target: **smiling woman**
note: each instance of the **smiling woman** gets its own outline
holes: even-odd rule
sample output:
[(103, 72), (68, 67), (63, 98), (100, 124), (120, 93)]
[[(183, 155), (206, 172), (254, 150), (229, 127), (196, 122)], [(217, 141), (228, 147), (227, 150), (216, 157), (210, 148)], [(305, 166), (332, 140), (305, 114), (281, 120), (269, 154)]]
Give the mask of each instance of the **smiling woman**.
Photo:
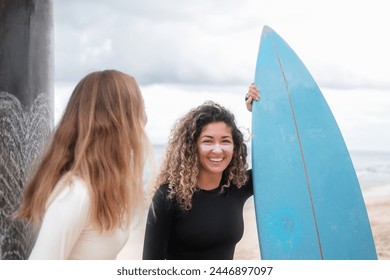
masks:
[(143, 259), (233, 259), (236, 244), (241, 239), (244, 230), (243, 219), (243, 207), (246, 201), (253, 193), (251, 173), (247, 171), (247, 148), (244, 142), (242, 133), (237, 127), (234, 115), (222, 106), (212, 102), (207, 102), (192, 110), (179, 120), (171, 131), (171, 135), (161, 167), (155, 183), (156, 190), (148, 216), (145, 235)]
[(222, 178), (222, 173), (228, 166), (232, 160), (234, 145), (231, 129), (225, 122), (212, 122), (204, 127), (198, 140), (197, 143), (198, 152), (200, 167), (198, 179), (198, 187), (202, 189), (208, 190), (217, 188)]

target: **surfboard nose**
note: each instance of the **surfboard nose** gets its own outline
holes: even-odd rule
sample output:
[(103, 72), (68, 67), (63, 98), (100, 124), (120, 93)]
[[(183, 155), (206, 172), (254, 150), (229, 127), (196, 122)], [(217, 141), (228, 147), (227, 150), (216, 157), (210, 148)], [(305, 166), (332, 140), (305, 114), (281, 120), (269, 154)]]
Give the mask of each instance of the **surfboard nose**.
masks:
[(262, 33), (271, 33), (275, 31), (270, 27), (271, 26), (266, 25), (264, 25)]

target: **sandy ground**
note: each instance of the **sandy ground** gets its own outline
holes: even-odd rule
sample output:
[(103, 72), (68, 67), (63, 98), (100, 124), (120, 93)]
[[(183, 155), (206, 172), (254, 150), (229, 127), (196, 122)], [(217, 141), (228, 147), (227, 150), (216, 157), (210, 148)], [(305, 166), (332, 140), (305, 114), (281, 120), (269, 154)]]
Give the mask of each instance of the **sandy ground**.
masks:
[[(390, 186), (385, 186), (378, 191), (363, 193), (366, 204), (369, 217), (372, 228), (374, 239), (378, 256), (378, 259), (386, 260), (390, 260)], [(260, 255), (257, 236), (254, 207), (253, 203), (247, 203), (244, 208), (244, 214), (245, 230), (243, 238), (237, 245), (234, 259), (244, 260), (259, 259)], [(141, 259), (142, 257), (143, 238), (145, 226), (145, 221), (141, 219), (134, 226), (129, 241), (127, 244), (118, 256), (118, 259)]]
[[(378, 197), (369, 197), (365, 199), (368, 213), (371, 225), (373, 234), (378, 257), (379, 260), (390, 260), (390, 194)], [(390, 185), (389, 188), (390, 191)]]

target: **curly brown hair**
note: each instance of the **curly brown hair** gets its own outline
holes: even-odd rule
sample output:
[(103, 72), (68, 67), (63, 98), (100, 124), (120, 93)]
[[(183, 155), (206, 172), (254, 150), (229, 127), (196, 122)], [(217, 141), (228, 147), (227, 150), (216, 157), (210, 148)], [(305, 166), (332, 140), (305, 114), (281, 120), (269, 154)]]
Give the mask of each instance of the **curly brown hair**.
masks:
[(155, 188), (159, 188), (161, 185), (168, 184), (168, 192), (170, 198), (176, 198), (182, 210), (190, 210), (192, 206), (192, 196), (197, 190), (197, 184), (200, 165), (198, 155), (197, 141), (202, 131), (206, 125), (216, 122), (224, 122), (227, 126), (231, 128), (234, 145), (233, 157), (230, 163), (223, 173), (222, 180), (222, 184), (223, 188), (228, 188), (232, 183), (239, 188), (243, 186), (247, 180), (246, 170), (248, 166), (246, 161), (247, 155), (247, 148), (242, 133), (237, 126), (234, 114), (222, 106), (211, 101), (207, 101), (199, 107), (193, 109), (177, 121), (173, 126), (160, 169), (154, 184)]

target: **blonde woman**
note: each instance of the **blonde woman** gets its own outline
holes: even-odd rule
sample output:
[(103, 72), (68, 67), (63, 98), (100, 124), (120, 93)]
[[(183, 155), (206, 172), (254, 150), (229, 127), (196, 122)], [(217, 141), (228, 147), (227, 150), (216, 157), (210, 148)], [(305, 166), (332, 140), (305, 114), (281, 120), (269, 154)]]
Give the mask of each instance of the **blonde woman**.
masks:
[[(156, 183), (157, 187), (148, 216), (145, 234), (143, 259), (233, 259), (235, 247), (243, 234), (243, 207), (245, 202), (253, 193), (251, 172), (246, 170), (247, 149), (241, 132), (237, 126), (233, 114), (222, 106), (212, 102), (207, 102), (192, 110), (179, 120), (172, 129), (170, 138)], [(252, 85), (250, 98), (246, 99), (249, 110), (253, 98), (258, 98), (258, 90)]]
[(127, 74), (114, 70), (105, 70), (89, 74), (80, 81), (74, 90), (61, 120), (53, 133), (52, 140), (25, 189), (22, 204), (16, 216), (28, 220), (41, 228), (29, 259), (115, 259), (129, 238), (129, 226), (136, 208), (143, 200), (142, 176), (144, 161), (144, 153), (149, 144), (144, 129), (146, 122), (143, 97), (135, 79)]

